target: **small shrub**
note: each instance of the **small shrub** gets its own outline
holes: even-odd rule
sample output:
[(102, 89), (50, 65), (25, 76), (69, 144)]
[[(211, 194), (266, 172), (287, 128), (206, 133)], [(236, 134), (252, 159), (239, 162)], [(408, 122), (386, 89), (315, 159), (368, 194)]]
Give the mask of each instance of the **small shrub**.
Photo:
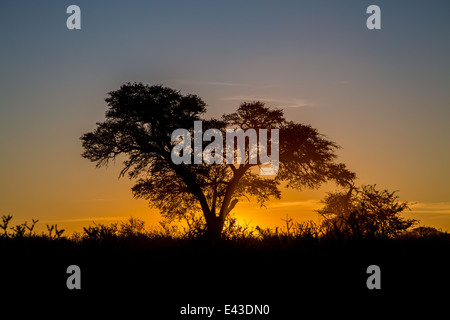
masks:
[(32, 224), (31, 226), (27, 226), (26, 224), (26, 228), (29, 230), (29, 234), (30, 238), (33, 234), (32, 232), (36, 224), (39, 220), (32, 219)]
[(8, 227), (9, 223), (12, 218), (12, 216), (10, 215), (7, 216), (3, 215), (2, 218), (2, 224), (0, 224), (0, 228), (3, 229), (3, 235), (4, 237), (8, 237)]
[(24, 237), (26, 230), (27, 223), (25, 221), (25, 223), (17, 225), (16, 226), (11, 228), (14, 232), (13, 237), (21, 238)]

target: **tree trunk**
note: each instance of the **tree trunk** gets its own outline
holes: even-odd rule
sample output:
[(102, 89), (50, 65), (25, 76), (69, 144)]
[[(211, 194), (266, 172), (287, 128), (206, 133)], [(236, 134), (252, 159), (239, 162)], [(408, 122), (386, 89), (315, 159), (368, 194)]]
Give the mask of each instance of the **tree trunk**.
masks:
[(210, 239), (219, 239), (222, 233), (224, 222), (220, 217), (215, 217), (207, 220), (207, 237)]

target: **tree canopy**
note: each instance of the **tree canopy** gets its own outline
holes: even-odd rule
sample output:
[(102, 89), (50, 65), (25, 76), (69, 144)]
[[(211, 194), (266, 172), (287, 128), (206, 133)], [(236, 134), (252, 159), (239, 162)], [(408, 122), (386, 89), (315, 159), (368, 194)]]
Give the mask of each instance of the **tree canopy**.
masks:
[[(307, 188), (316, 188), (325, 182), (331, 180), (344, 187), (350, 185), (355, 178), (355, 174), (347, 169), (344, 164), (336, 162), (338, 145), (328, 139), (311, 126), (286, 120), (282, 110), (267, 108), (263, 102), (243, 102), (235, 112), (223, 115), (220, 119), (205, 119), (206, 105), (200, 97), (191, 94), (183, 95), (178, 91), (159, 85), (150, 86), (139, 83), (126, 83), (117, 90), (111, 92), (105, 100), (109, 108), (106, 112), (106, 120), (98, 123), (95, 131), (84, 134), (81, 138), (84, 151), (82, 156), (96, 163), (97, 167), (104, 166), (121, 154), (126, 156), (120, 176), (127, 175), (137, 181), (132, 190), (135, 197), (147, 199), (150, 206), (159, 209), (164, 217), (178, 217), (194, 212), (202, 212), (205, 220), (208, 233), (220, 236), (226, 218), (240, 199), (254, 197), (261, 206), (271, 198), (281, 198), (280, 184), (285, 183), (288, 188), (300, 189)], [(229, 163), (199, 164), (175, 164), (171, 158), (172, 151), (177, 142), (171, 139), (172, 131), (183, 127), (193, 133), (195, 121), (202, 121), (203, 131), (214, 127), (225, 134), (229, 128), (255, 129), (259, 138), (259, 129), (266, 129), (269, 134), (274, 129), (279, 129), (279, 168), (274, 176), (261, 176), (253, 169), (264, 166), (262, 162), (250, 163), (249, 158), (251, 150), (246, 141), (245, 160), (242, 164)], [(190, 150), (190, 156), (194, 158), (194, 150)]]

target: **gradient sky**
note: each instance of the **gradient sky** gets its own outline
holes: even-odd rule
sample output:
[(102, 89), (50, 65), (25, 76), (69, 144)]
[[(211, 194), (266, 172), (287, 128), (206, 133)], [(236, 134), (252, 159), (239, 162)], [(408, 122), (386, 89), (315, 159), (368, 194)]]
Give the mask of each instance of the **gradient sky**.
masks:
[[(118, 180), (121, 163), (102, 170), (79, 155), (82, 151), (79, 136), (95, 128), (95, 123), (104, 119), (106, 94), (128, 81), (164, 85), (201, 96), (208, 105), (208, 116), (218, 116), (235, 110), (242, 101), (263, 100), (270, 106), (284, 108), (286, 118), (311, 125), (340, 145), (339, 159), (358, 175), (357, 185), (375, 183), (381, 188), (399, 191), (400, 199), (416, 203), (405, 216), (419, 219), (421, 224), (450, 230), (450, 125), (450, 1), (440, 1), (229, 1), (0, 1), (0, 215), (11, 214), (17, 223), (36, 218), (42, 231), (47, 223), (56, 223), (70, 231), (79, 230), (93, 221), (106, 222), (136, 216), (156, 225), (159, 218), (157, 212), (149, 209), (145, 201), (133, 199), (130, 189), (133, 183), (126, 178)], [(298, 220), (317, 219), (315, 212), (326, 192), (335, 190), (336, 186), (330, 184), (313, 191), (284, 191), (284, 199), (268, 203), (267, 209), (254, 210), (256, 203), (239, 203), (235, 210), (241, 220), (265, 226), (281, 225), (286, 213)], [(366, 9), (371, 3), (381, 6), (382, 30), (366, 29)], [(66, 9), (71, 3), (81, 7), (81, 30), (66, 29)]]

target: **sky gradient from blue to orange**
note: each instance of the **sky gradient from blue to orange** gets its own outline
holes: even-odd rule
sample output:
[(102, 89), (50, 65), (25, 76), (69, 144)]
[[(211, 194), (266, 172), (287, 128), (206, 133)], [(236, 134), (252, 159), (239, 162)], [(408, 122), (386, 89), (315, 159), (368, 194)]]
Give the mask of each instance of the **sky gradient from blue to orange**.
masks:
[[(70, 231), (79, 230), (93, 221), (108, 222), (135, 215), (155, 225), (159, 218), (157, 212), (149, 209), (145, 201), (133, 199), (130, 189), (132, 181), (118, 178), (120, 162), (106, 169), (96, 169), (94, 164), (81, 157), (80, 135), (95, 128), (95, 123), (104, 119), (106, 94), (128, 81), (164, 85), (201, 96), (208, 105), (208, 116), (218, 116), (235, 110), (242, 101), (263, 100), (269, 106), (283, 108), (288, 119), (311, 125), (340, 145), (339, 159), (358, 175), (358, 184), (376, 184), (381, 188), (399, 191), (400, 199), (416, 203), (406, 215), (421, 220), (421, 224), (450, 230), (450, 125), (450, 18), (450, 2), (446, 1), (347, 1), (102, 1), (41, 1), (37, 2), (5, 1), (0, 2), (0, 215), (12, 214), (17, 222), (39, 218), (41, 229), (47, 223), (56, 223)], [(285, 191), (282, 200), (268, 202), (267, 209), (255, 210), (255, 203), (240, 203), (234, 211), (244, 221), (267, 226), (281, 225), (287, 213), (296, 220), (317, 219), (315, 212), (326, 192), (336, 190), (331, 183), (318, 190)], [(369, 31), (366, 27), (366, 8), (372, 4), (380, 5), (382, 13), (382, 30)], [(81, 30), (69, 31), (66, 27), (66, 9), (71, 3), (81, 7)]]

